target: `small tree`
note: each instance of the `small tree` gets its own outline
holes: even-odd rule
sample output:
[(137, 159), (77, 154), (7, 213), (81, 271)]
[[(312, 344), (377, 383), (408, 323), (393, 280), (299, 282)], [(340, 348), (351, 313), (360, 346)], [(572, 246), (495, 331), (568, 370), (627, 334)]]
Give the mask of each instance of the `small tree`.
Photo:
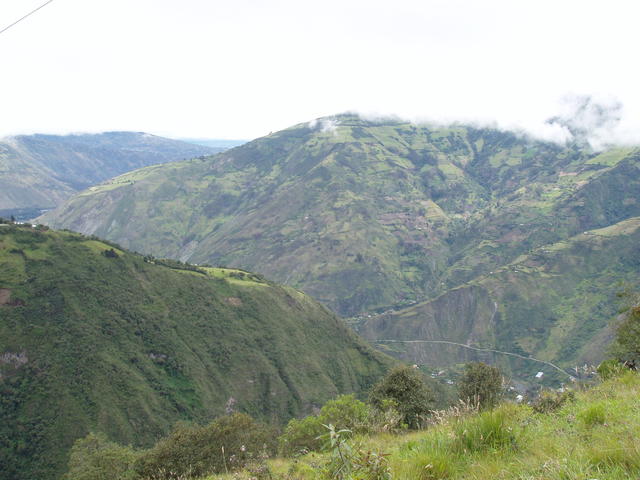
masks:
[(464, 401), (477, 402), (481, 409), (492, 408), (498, 403), (502, 393), (502, 385), (503, 381), (501, 372), (498, 368), (486, 364), (482, 362), (473, 362), (466, 365), (465, 370), (459, 385), (459, 391), (460, 399)]
[(190, 476), (197, 477), (242, 468), (255, 457), (264, 453), (269, 454), (275, 451), (275, 433), (271, 427), (258, 423), (246, 414), (235, 413), (231, 415), (220, 417), (206, 426), (192, 426), (180, 424), (166, 437), (162, 439), (151, 449), (143, 452), (136, 466), (137, 473), (143, 478), (153, 478), (159, 480), (173, 480)]
[[(640, 367), (640, 305), (637, 304), (627, 309), (623, 321), (618, 325), (614, 342), (611, 350), (615, 358), (621, 363), (632, 369), (636, 369)], [(640, 297), (636, 296), (632, 299), (636, 302), (640, 301)]]
[(68, 472), (64, 478), (68, 480), (131, 480), (135, 478), (134, 464), (139, 454), (130, 447), (123, 446), (109, 441), (105, 435), (100, 433), (96, 434), (91, 433), (85, 437), (77, 440), (71, 449)]
[(370, 394), (370, 402), (376, 409), (383, 410), (390, 400), (395, 402), (396, 408), (401, 415), (404, 423), (410, 428), (419, 428), (424, 417), (428, 415), (434, 407), (435, 395), (425, 382), (423, 374), (416, 369), (405, 366), (401, 366), (393, 369), (378, 383), (374, 386)]
[(365, 433), (368, 428), (367, 423), (370, 415), (369, 408), (366, 404), (356, 399), (353, 394), (340, 396), (327, 402), (317, 415), (299, 419), (293, 419), (289, 421), (283, 433), (279, 438), (281, 453), (290, 455), (307, 450), (321, 450), (324, 442), (320, 437), (328, 431), (325, 426), (330, 424), (339, 430), (347, 430), (342, 436), (348, 436), (352, 433)]

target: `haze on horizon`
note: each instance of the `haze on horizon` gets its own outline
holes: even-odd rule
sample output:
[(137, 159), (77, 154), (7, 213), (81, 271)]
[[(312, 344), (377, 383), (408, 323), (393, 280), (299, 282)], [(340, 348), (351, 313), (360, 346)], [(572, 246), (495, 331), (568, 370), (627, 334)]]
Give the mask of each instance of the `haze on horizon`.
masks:
[[(635, 61), (636, 23), (640, 9), (634, 2), (552, 1), (455, 0), (341, 1), (310, 2), (242, 0), (226, 2), (152, 0), (93, 2), (78, 0), (56, 0), (0, 36), (3, 100), (0, 136), (22, 133), (57, 133), (135, 130), (173, 137), (210, 138), (253, 138), (315, 118), (350, 111), (369, 117), (393, 115), (415, 121), (468, 122), (523, 129), (545, 138), (564, 139), (569, 133), (565, 123), (544, 123), (551, 117), (568, 119), (578, 114), (578, 129), (598, 129), (595, 143), (640, 141), (640, 93), (637, 88), (640, 70)], [(42, 4), (44, 0), (4, 0), (0, 6), (0, 29)]]

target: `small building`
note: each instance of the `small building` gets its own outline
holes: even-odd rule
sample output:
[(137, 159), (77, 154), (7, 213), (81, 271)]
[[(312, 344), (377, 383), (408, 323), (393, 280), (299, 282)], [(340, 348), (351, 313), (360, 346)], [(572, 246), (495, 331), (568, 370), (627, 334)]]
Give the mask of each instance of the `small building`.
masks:
[(539, 379), (543, 377), (544, 373), (545, 372), (539, 371), (535, 376), (536, 379)]

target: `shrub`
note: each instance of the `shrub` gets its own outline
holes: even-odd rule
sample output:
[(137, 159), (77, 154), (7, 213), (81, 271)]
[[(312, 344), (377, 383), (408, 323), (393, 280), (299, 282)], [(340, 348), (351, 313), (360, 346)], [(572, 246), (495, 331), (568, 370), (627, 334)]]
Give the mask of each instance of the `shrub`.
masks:
[(398, 431), (402, 428), (403, 416), (398, 410), (396, 401), (391, 399), (387, 399), (382, 402), (381, 407), (371, 409), (368, 422), (368, 427), (370, 432), (377, 432), (377, 433)]
[(603, 361), (598, 367), (597, 372), (599, 376), (602, 380), (607, 380), (616, 377), (629, 370), (624, 364), (617, 360), (613, 359)]
[(391, 480), (391, 475), (387, 455), (369, 450), (365, 450), (352, 446), (347, 439), (348, 430), (336, 430), (333, 425), (326, 425), (325, 429), (329, 431), (322, 437), (326, 442), (329, 453), (328, 459), (322, 471), (323, 477), (334, 480)]
[(143, 454), (137, 464), (136, 470), (143, 477), (161, 480), (176, 479), (183, 475), (198, 476), (241, 468), (262, 453), (273, 453), (275, 436), (272, 428), (256, 422), (248, 415), (236, 413), (232, 415), (221, 417), (206, 426), (192, 426), (181, 424), (177, 426), (169, 436), (159, 441), (154, 447)]
[(466, 402), (471, 402), (476, 403), (483, 409), (494, 407), (499, 401), (502, 393), (502, 385), (503, 381), (501, 371), (496, 367), (490, 366), (481, 362), (475, 362), (466, 364), (464, 373), (460, 381), (459, 390), (460, 399)]
[(403, 422), (410, 428), (419, 428), (434, 406), (434, 394), (424, 381), (424, 376), (418, 370), (404, 366), (400, 366), (393, 369), (378, 383), (373, 388), (370, 395), (370, 402), (376, 409), (383, 410), (388, 400), (394, 400), (397, 410), (401, 414)]
[(365, 433), (368, 429), (368, 419), (371, 411), (366, 404), (358, 400), (352, 395), (343, 395), (327, 402), (316, 416), (309, 416), (301, 420), (293, 419), (288, 423), (283, 434), (279, 437), (280, 451), (286, 454), (294, 454), (302, 451), (321, 450), (323, 446), (323, 442), (319, 437), (326, 433), (325, 425), (333, 425), (339, 430), (347, 430), (354, 433)]
[(551, 413), (561, 408), (566, 403), (575, 401), (575, 395), (573, 391), (554, 392), (554, 391), (545, 390), (540, 393), (538, 398), (531, 406), (535, 412), (543, 414)]
[(105, 257), (110, 258), (118, 258), (118, 255), (116, 251), (112, 248), (111, 249), (105, 250), (102, 253)]
[(85, 437), (77, 440), (71, 450), (68, 466), (69, 470), (64, 480), (130, 480), (136, 478), (134, 467), (135, 462), (139, 454), (131, 448), (119, 445), (109, 441), (105, 435), (100, 433), (96, 434), (90, 433)]
[[(632, 369), (637, 369), (640, 365), (640, 305), (635, 305), (627, 310), (624, 319), (617, 328), (615, 340), (612, 347), (612, 352), (617, 360)], [(636, 295), (634, 301), (640, 300)]]

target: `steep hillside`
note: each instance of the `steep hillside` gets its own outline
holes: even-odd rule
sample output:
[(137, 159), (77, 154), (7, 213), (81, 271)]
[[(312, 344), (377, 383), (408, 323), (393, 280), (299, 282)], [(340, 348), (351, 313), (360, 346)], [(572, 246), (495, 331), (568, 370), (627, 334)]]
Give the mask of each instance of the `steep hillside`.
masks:
[(128, 132), (110, 132), (99, 134), (57, 136), (53, 135), (21, 135), (0, 140), (0, 210), (18, 212), (26, 210), (35, 211), (54, 207), (78, 191), (112, 177), (141, 167), (214, 153), (224, 149), (201, 146), (142, 133)]
[(196, 262), (208, 262), (255, 270), (306, 291), (346, 316), (427, 299), (499, 267), (533, 248), (561, 240), (587, 229), (602, 227), (640, 213), (640, 152), (633, 149), (617, 149), (602, 154), (533, 140), (507, 132), (459, 126), (438, 128), (390, 121), (372, 122), (347, 114), (293, 127), (212, 157), (139, 170), (85, 191), (41, 220), (50, 225), (113, 239), (134, 250)]
[(73, 441), (90, 430), (106, 432), (113, 440), (143, 446), (152, 443), (179, 419), (205, 421), (228, 410), (243, 411), (261, 419), (278, 422), (312, 410), (340, 392), (359, 392), (366, 389), (388, 369), (392, 361), (366, 345), (327, 309), (293, 288), (278, 286), (256, 275), (232, 269), (200, 268), (139, 256), (103, 242), (75, 234), (0, 225), (0, 464), (1, 479), (48, 479), (64, 470), (67, 452)]
[(548, 365), (500, 354), (482, 353), (456, 345), (438, 343), (442, 340), (480, 347), (486, 347), (557, 363), (566, 369), (586, 363), (592, 365), (602, 361), (612, 335), (609, 321), (616, 315), (619, 305), (615, 298), (624, 285), (640, 284), (640, 217), (635, 217), (605, 228), (587, 231), (564, 241), (538, 248), (497, 269), (450, 290), (435, 299), (401, 310), (377, 315), (367, 319), (360, 325), (359, 332), (384, 349), (409, 361), (443, 367), (465, 360), (489, 359), (502, 363), (520, 378), (531, 378), (542, 369), (547, 376), (564, 382), (568, 379)]

